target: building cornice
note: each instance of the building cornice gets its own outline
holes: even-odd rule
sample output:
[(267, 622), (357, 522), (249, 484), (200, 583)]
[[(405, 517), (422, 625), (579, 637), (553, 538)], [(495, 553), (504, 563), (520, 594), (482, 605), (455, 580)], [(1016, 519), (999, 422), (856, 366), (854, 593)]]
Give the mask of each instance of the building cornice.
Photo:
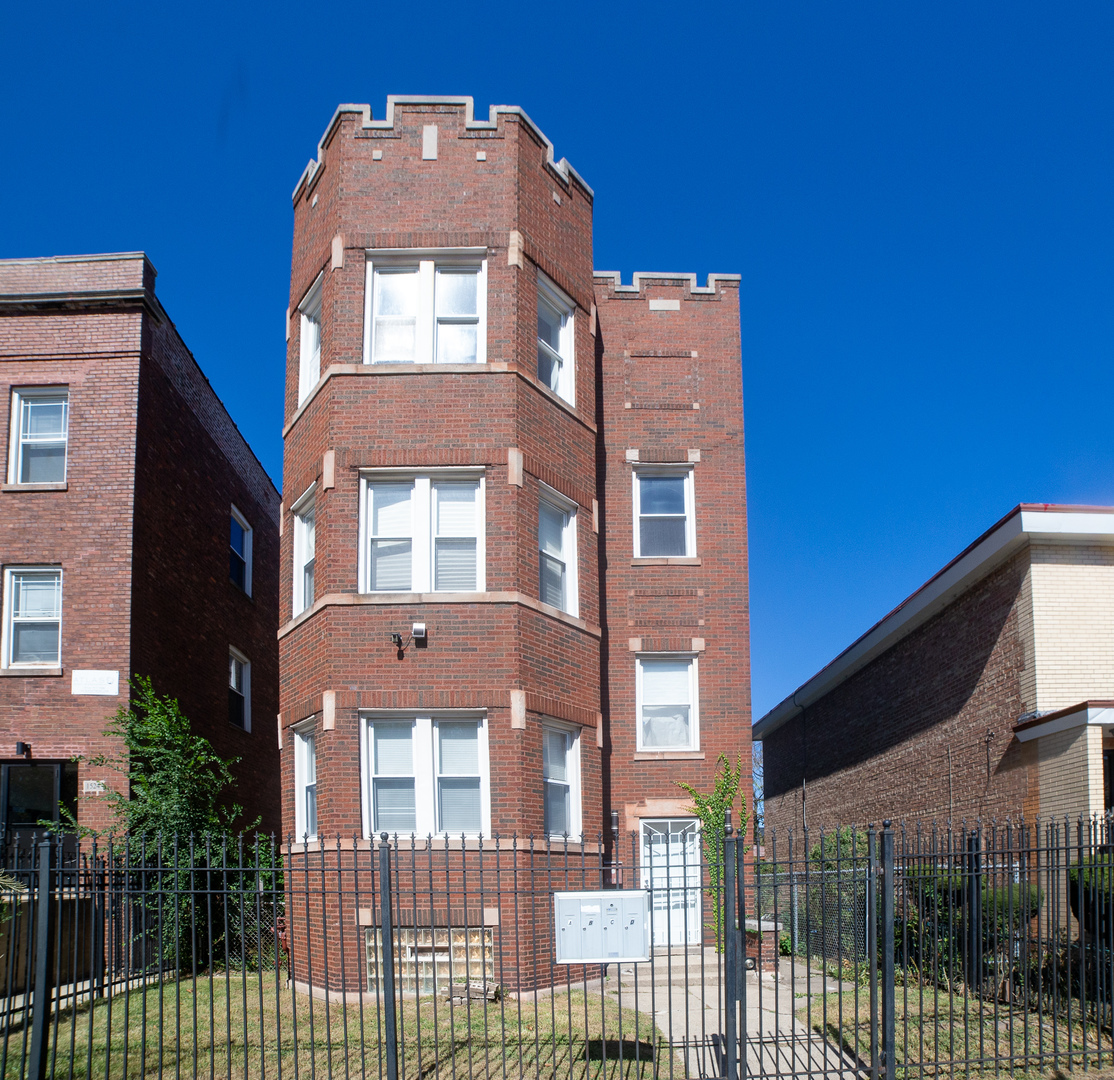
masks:
[(1097, 545), (1114, 545), (1114, 508), (1048, 504), (1019, 504), (803, 685), (766, 714), (752, 728), (753, 739), (762, 740), (866, 666), (956, 600), (961, 595), (1028, 544), (1037, 543)]

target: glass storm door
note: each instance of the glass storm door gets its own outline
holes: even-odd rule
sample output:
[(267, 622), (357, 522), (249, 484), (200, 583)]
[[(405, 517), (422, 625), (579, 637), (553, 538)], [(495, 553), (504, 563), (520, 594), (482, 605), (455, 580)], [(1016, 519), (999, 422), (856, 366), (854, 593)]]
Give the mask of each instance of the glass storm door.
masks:
[(701, 861), (698, 822), (693, 819), (658, 819), (641, 821), (642, 858), (641, 887), (651, 889), (652, 942), (655, 947), (701, 944)]

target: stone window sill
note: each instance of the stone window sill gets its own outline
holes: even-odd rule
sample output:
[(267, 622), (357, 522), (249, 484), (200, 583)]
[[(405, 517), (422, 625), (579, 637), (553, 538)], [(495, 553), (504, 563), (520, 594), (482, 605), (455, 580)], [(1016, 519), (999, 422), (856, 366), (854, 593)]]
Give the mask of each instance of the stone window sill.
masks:
[(702, 566), (702, 559), (698, 557), (636, 557), (631, 560), (631, 566)]
[(0, 677), (60, 677), (63, 673), (62, 667), (18, 667), (0, 668)]
[(638, 751), (633, 756), (634, 761), (664, 761), (687, 760), (704, 760), (706, 756), (703, 751)]
[(47, 483), (9, 484), (3, 484), (0, 488), (3, 492), (37, 492), (68, 491), (68, 482), (53, 483)]

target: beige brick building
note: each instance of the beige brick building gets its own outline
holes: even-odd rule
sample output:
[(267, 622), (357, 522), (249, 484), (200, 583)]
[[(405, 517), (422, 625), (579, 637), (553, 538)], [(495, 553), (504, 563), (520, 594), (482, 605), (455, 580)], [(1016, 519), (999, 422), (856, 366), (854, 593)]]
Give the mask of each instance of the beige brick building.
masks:
[(1021, 504), (807, 682), (757, 722), (753, 736), (764, 743), (767, 824), (776, 827), (876, 822), (888, 817), (940, 821), (1012, 816), (1064, 817), (1101, 812), (1111, 806), (1110, 758), (1114, 742), (1114, 508)]

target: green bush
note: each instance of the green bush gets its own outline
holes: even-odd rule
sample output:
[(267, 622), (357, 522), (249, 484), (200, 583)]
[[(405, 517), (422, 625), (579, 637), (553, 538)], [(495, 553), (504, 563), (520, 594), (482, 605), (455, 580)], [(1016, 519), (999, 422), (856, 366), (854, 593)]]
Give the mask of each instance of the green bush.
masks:
[(1106, 853), (1084, 859), (1070, 866), (1068, 871), (1069, 901), (1072, 913), (1080, 922), (1088, 934), (1097, 934), (1103, 940), (1110, 940), (1114, 907), (1114, 868), (1111, 863), (1114, 856)]

